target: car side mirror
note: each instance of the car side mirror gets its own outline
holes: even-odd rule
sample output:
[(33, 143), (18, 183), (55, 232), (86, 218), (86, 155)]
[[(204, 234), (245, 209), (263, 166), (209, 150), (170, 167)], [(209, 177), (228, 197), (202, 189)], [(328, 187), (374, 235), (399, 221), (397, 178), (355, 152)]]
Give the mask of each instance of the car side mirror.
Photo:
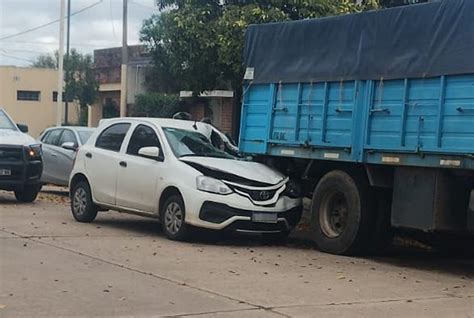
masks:
[(27, 125), (21, 124), (17, 124), (18, 129), (22, 132), (24, 133), (28, 133), (29, 129)]
[(144, 148), (140, 148), (138, 152), (138, 155), (144, 157), (157, 160), (161, 159), (160, 156), (160, 148), (156, 147), (142, 147)]
[(63, 148), (69, 150), (76, 151), (77, 149), (77, 147), (74, 142), (65, 142), (60, 146)]

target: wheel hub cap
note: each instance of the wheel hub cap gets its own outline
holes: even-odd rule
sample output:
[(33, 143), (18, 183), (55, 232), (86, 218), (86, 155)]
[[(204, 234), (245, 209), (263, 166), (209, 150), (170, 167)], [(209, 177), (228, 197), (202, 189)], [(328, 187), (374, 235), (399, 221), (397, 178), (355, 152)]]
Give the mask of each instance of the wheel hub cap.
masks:
[(85, 212), (87, 204), (87, 196), (86, 192), (83, 188), (79, 188), (75, 191), (73, 199), (73, 208), (76, 215), (83, 215)]
[(165, 224), (166, 230), (170, 233), (174, 235), (179, 232), (180, 229), (182, 225), (183, 219), (183, 215), (182, 211), (180, 207), (177, 203), (172, 203), (170, 204), (169, 204), (165, 211)]

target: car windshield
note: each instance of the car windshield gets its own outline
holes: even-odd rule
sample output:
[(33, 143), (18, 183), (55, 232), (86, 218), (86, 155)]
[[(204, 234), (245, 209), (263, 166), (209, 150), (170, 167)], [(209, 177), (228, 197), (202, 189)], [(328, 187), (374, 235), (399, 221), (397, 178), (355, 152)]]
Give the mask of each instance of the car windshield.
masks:
[(7, 116), (4, 111), (0, 110), (0, 129), (15, 130), (16, 130), (16, 127)]
[(210, 157), (231, 159), (235, 159), (237, 158), (217, 148), (203, 135), (201, 133), (188, 130), (173, 128), (163, 128), (167, 139), (175, 155), (179, 158), (189, 156), (193, 156)]
[(85, 131), (78, 131), (79, 139), (80, 137), (81, 144), (85, 144), (88, 140), (92, 134), (94, 132), (92, 131), (87, 131), (83, 130)]

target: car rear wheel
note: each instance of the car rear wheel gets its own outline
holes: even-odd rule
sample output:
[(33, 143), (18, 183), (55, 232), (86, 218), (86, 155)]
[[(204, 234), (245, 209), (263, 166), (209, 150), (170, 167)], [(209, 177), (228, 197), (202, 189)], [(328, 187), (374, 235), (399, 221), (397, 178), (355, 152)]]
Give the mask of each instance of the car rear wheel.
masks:
[(173, 195), (165, 201), (162, 211), (160, 211), (160, 215), (161, 223), (163, 231), (167, 237), (172, 240), (177, 240), (179, 241), (184, 240), (188, 237), (189, 231), (189, 226), (185, 222), (185, 208), (183, 200), (180, 195)]
[(87, 182), (81, 181), (74, 186), (71, 193), (71, 209), (74, 219), (79, 222), (89, 223), (93, 221), (97, 216), (98, 208), (93, 202), (90, 188)]
[(22, 202), (29, 203), (35, 201), (39, 192), (41, 189), (41, 185), (36, 185), (32, 186), (27, 186), (22, 189), (23, 190), (18, 190), (14, 191), (15, 196), (17, 200)]

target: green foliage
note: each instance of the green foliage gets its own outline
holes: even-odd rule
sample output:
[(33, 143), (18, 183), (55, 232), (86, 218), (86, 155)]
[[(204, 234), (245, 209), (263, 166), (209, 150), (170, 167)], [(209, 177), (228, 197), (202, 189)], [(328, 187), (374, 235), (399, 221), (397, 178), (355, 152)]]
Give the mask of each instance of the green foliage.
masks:
[(171, 118), (173, 114), (181, 110), (182, 106), (178, 95), (174, 95), (159, 93), (149, 93), (137, 95), (135, 100), (135, 104), (131, 112), (131, 116), (146, 117)]
[[(99, 85), (95, 75), (93, 59), (90, 54), (82, 54), (73, 48), (70, 52), (69, 56), (65, 56), (64, 61), (65, 85), (64, 89), (66, 98), (66, 100), (74, 100), (78, 102), (81, 107), (81, 114), (86, 112), (87, 106), (93, 104), (96, 98)], [(40, 55), (32, 64), (33, 67), (53, 68), (58, 68), (58, 54), (56, 51), (54, 55)]]
[(53, 69), (57, 68), (57, 57), (50, 55), (39, 55), (31, 65), (32, 67), (41, 68), (49, 68)]
[(249, 24), (294, 20), (357, 12), (378, 7), (378, 0), (365, 0), (359, 5), (353, 0), (156, 0), (157, 7), (165, 10), (145, 21), (141, 30), (141, 40), (148, 45), (153, 56), (155, 70), (148, 80), (152, 90), (166, 92), (175, 92), (179, 90), (191, 90), (196, 94), (208, 89), (239, 89), (243, 75), (242, 60), (242, 52), (245, 30)]

